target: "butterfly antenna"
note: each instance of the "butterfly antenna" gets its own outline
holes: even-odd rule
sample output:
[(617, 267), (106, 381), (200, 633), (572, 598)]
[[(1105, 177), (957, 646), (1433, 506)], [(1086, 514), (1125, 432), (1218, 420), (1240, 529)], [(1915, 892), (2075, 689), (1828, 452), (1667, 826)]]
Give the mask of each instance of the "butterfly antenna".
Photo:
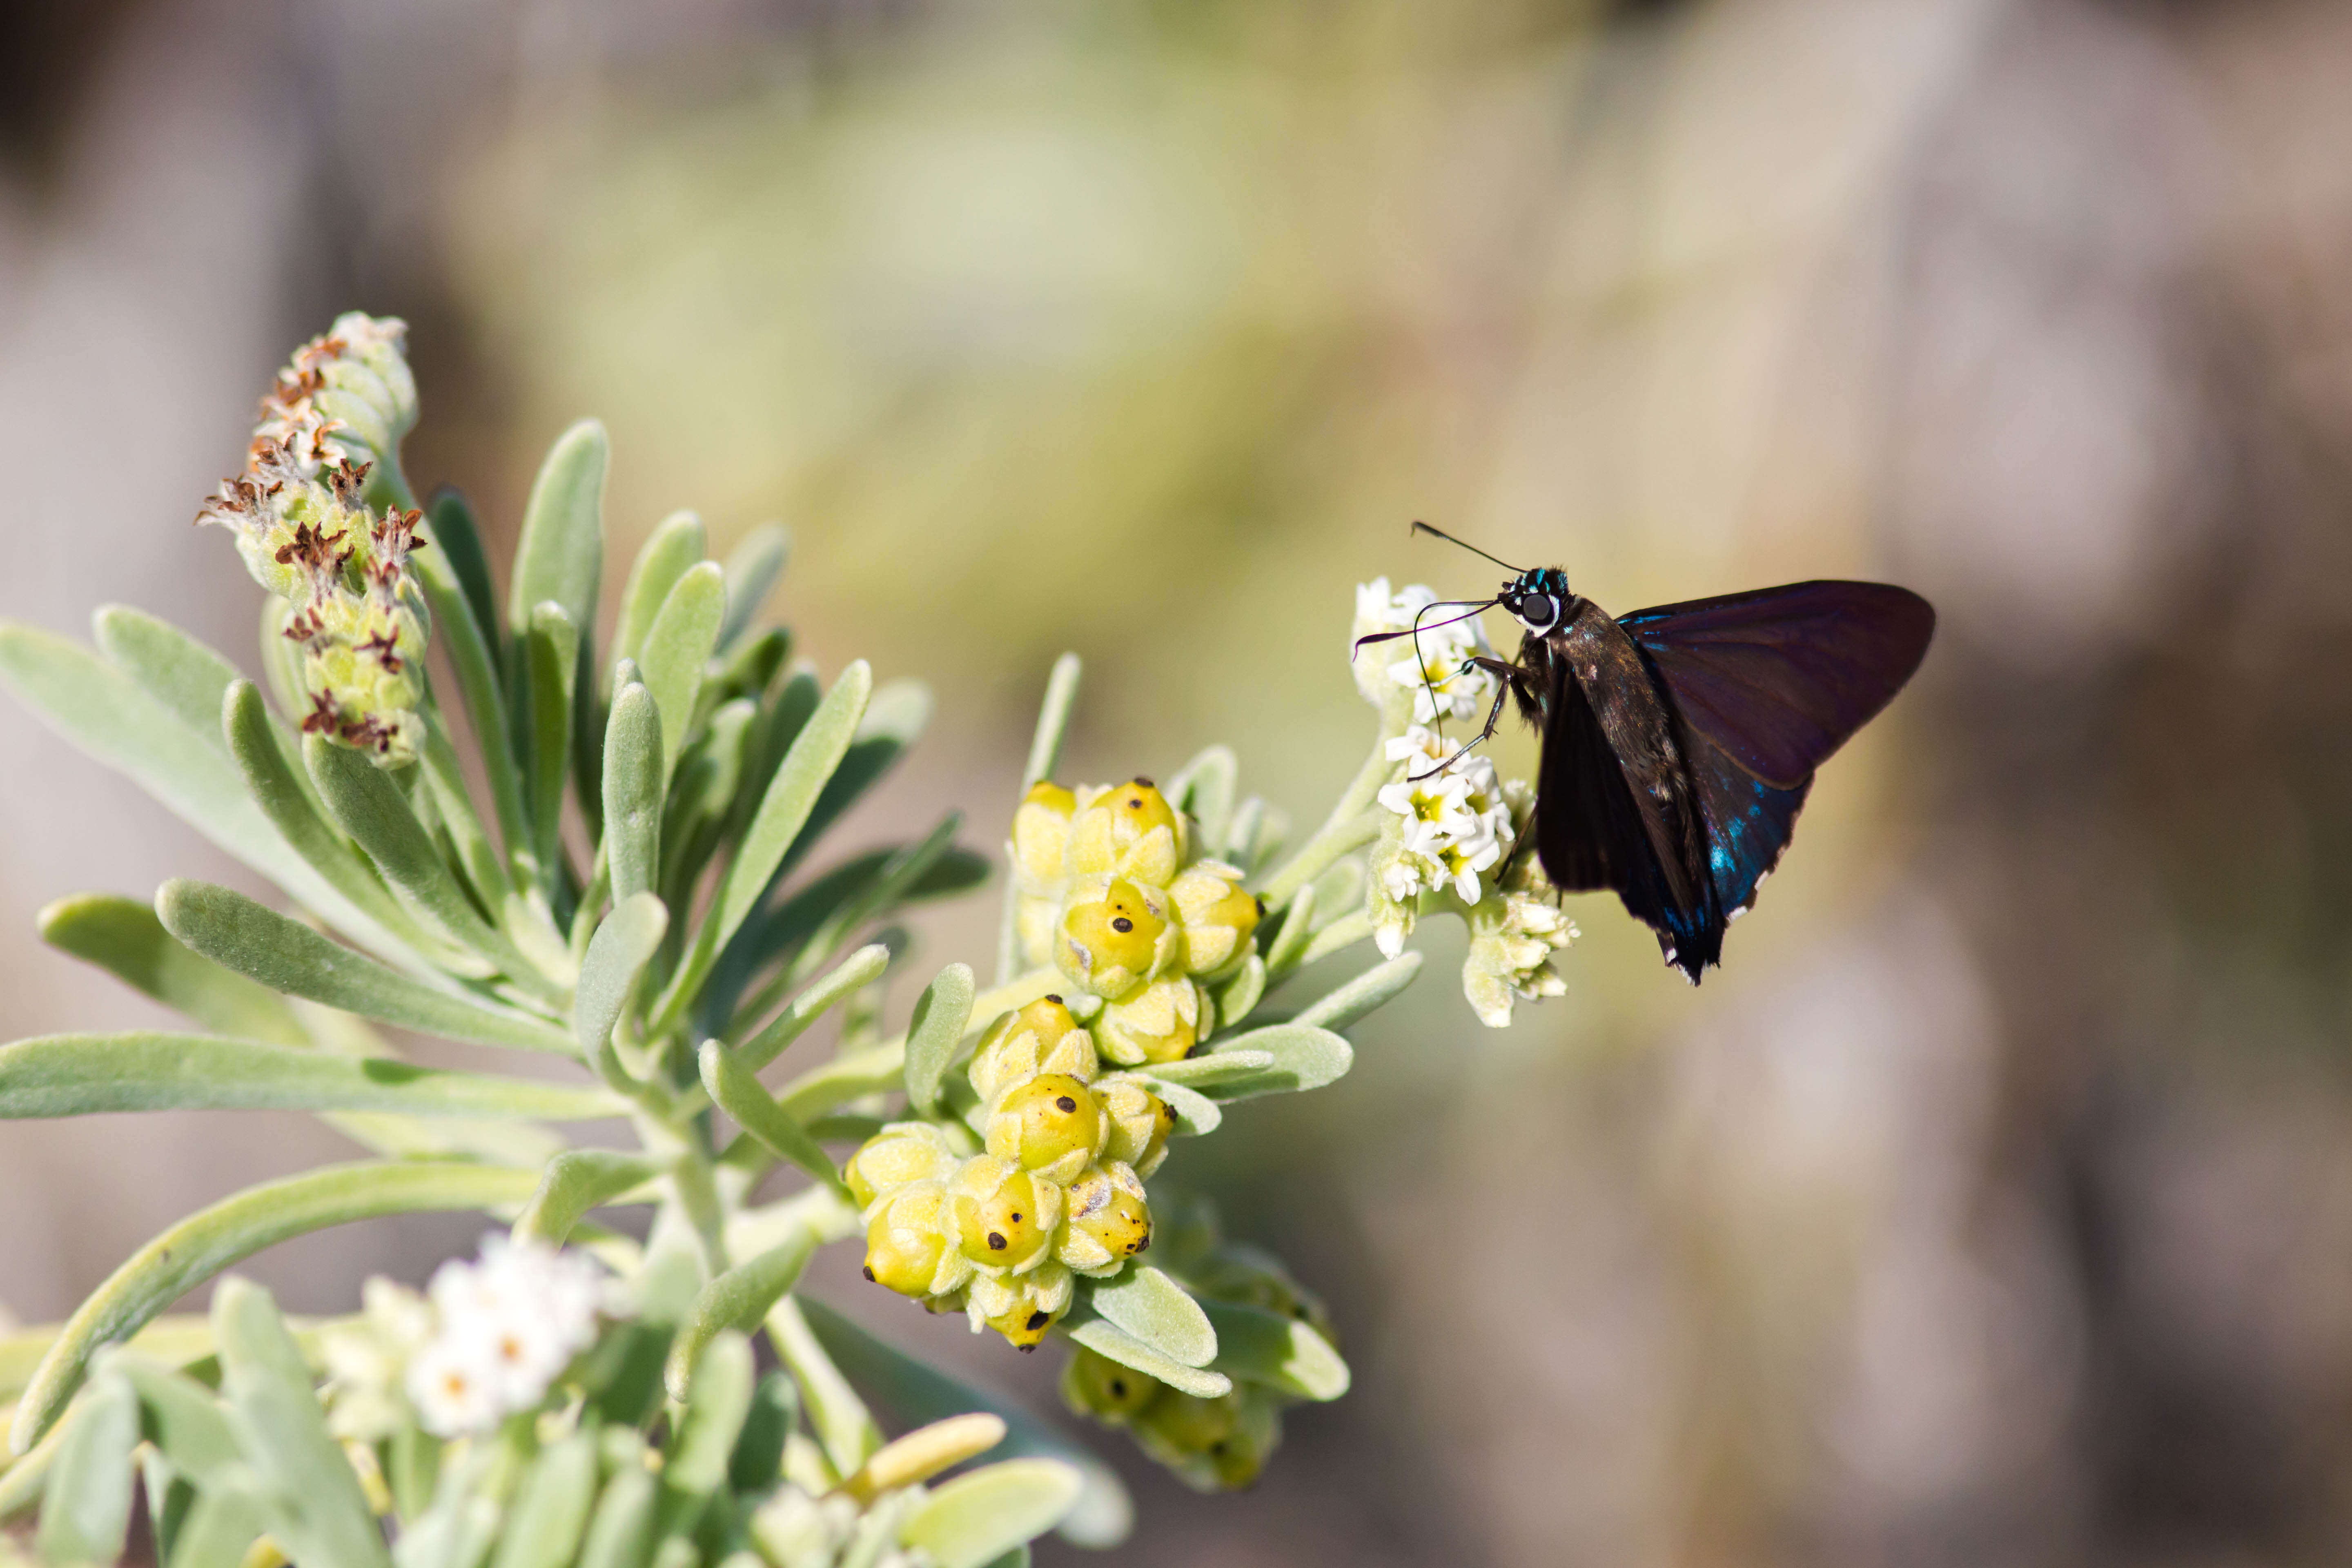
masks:
[(1524, 570), (1503, 561), (1483, 550), (1422, 521), (1415, 520), (1412, 525), (1412, 531), (1426, 532), (1455, 544), (1516, 574)]

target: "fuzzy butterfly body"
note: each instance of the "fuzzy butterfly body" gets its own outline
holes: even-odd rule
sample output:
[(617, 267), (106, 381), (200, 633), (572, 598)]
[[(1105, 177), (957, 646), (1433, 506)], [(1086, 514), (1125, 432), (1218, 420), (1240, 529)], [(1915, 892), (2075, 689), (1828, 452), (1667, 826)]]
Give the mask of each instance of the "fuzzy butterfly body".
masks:
[(1720, 959), (1723, 936), (1784, 853), (1817, 768), (1898, 692), (1921, 662), (1933, 633), (1935, 614), (1925, 599), (1899, 586), (1821, 580), (1646, 609), (1615, 618), (1571, 591), (1558, 567), (1519, 572), (1493, 601), (1519, 619), (1525, 634), (1516, 660), (1481, 660), (1504, 679), (1485, 733), (1490, 735), (1508, 698), (1542, 736), (1535, 815), (1537, 849), (1546, 876), (1563, 891), (1615, 890), (1630, 912), (1657, 932), (1666, 961), (1694, 982)]

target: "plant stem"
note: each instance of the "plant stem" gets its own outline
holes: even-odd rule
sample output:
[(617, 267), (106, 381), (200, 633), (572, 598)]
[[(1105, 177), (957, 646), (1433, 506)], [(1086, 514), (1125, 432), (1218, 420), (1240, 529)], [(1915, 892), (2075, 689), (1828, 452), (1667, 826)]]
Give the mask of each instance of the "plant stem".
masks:
[(1384, 730), (1375, 742), (1372, 751), (1318, 831), (1259, 891), (1270, 911), (1283, 908), (1297, 892), (1343, 856), (1377, 837), (1379, 819), (1371, 808), (1378, 792), (1396, 766), (1386, 755), (1388, 735)]

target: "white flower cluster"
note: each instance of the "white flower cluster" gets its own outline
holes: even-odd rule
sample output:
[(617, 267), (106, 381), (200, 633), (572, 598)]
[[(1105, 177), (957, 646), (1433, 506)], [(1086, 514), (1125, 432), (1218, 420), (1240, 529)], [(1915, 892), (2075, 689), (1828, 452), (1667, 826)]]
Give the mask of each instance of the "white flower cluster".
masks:
[(1446, 718), (1470, 722), (1483, 721), (1496, 694), (1496, 677), (1482, 668), (1465, 665), (1473, 655), (1491, 657), (1493, 652), (1478, 616), (1452, 620), (1458, 608), (1423, 615), (1437, 600), (1432, 588), (1415, 584), (1392, 592), (1385, 576), (1359, 586), (1351, 641), (1374, 634), (1406, 631), (1421, 619), (1418, 636), (1365, 648), (1353, 661), (1358, 687), (1367, 700), (1381, 707), (1400, 689), (1412, 692), (1413, 723), (1426, 725)]
[(1472, 910), (1468, 918), (1472, 940), (1463, 970), (1464, 993), (1483, 1023), (1492, 1027), (1508, 1026), (1516, 1000), (1534, 1000), (1565, 994), (1566, 984), (1551, 963), (1553, 953), (1580, 936), (1576, 927), (1558, 906), (1527, 891), (1516, 889), (1493, 893)]
[[(1378, 792), (1378, 804), (1402, 819), (1402, 832), (1383, 836), (1384, 853), (1376, 857), (1374, 870), (1384, 896), (1394, 904), (1407, 906), (1423, 893), (1450, 889), (1466, 905), (1475, 905), (1482, 897), (1481, 876), (1502, 864), (1517, 841), (1512, 812), (1492, 762), (1478, 754), (1454, 758), (1454, 750), (1431, 731), (1416, 726), (1386, 743), (1389, 759), (1405, 763), (1404, 776)], [(1385, 926), (1376, 933), (1388, 957), (1401, 950), (1405, 931)]]
[(488, 1430), (505, 1416), (536, 1407), (556, 1377), (596, 1338), (598, 1315), (606, 1301), (606, 1278), (592, 1258), (492, 1234), (485, 1237), (478, 1264), (451, 1259), (436, 1271), (427, 1290), (435, 1319), (434, 1331), (409, 1361), (404, 1383), (411, 1402), (425, 1429), (444, 1437)]

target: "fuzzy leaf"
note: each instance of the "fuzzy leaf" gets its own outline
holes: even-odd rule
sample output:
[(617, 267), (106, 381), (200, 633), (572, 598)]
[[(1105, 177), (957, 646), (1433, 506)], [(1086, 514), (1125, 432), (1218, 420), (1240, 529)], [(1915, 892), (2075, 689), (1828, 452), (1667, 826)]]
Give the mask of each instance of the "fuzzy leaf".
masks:
[(164, 928), (195, 952), (272, 989), (385, 1023), (451, 1038), (530, 1050), (572, 1053), (574, 1044), (557, 1026), (467, 1001), (408, 978), (233, 890), (190, 879), (173, 879), (156, 893), (156, 911)]
[(782, 866), (790, 868), (868, 790), (885, 775), (927, 726), (934, 704), (929, 688), (919, 680), (898, 680), (875, 690), (855, 736), (810, 813), (806, 826)]
[(1074, 1311), (1059, 1327), (1070, 1339), (1112, 1360), (1153, 1377), (1181, 1391), (1203, 1398), (1218, 1398), (1232, 1389), (1230, 1379), (1215, 1371), (1193, 1367), (1169, 1356), (1139, 1340), (1106, 1318), (1088, 1312)]
[(667, 928), (667, 910), (653, 893), (640, 891), (618, 901), (599, 926), (584, 955), (574, 1003), (575, 1041), (583, 1058), (608, 1081), (617, 1082), (620, 1070), (611, 1053), (610, 1038), (642, 971), (659, 946)]
[(563, 1152), (547, 1163), (537, 1190), (512, 1228), (517, 1238), (538, 1240), (560, 1247), (583, 1216), (594, 1208), (662, 1176), (664, 1165), (649, 1157), (614, 1151), (580, 1149)]
[(545, 886), (553, 887), (554, 870), (562, 856), (561, 826), (563, 788), (570, 771), (574, 697), (572, 687), (580, 664), (580, 630), (561, 605), (549, 599), (533, 605), (527, 627), (521, 628), (530, 691), (530, 744), (528, 755), (529, 810), (533, 830), (533, 853)]
[(693, 1365), (690, 1382), (680, 1395), (686, 1409), (668, 1448), (663, 1473), (665, 1489), (694, 1497), (706, 1496), (724, 1484), (732, 1450), (750, 1409), (754, 1384), (754, 1360), (745, 1335), (726, 1328), (712, 1335)]
[(702, 523), (693, 511), (680, 510), (663, 520), (649, 534), (632, 564), (624, 590), (610, 654), (613, 661), (642, 658), (641, 651), (662, 605), (680, 578), (707, 554), (707, 538)]
[[(225, 1479), (240, 1459), (236, 1436), (212, 1391), (192, 1378), (131, 1352), (111, 1348), (98, 1360), (98, 1376), (120, 1373), (136, 1391), (142, 1409), (142, 1431), (182, 1474), (199, 1484), (209, 1485)], [(206, 1322), (204, 1340), (209, 1354), (212, 1338)]]
[(1221, 844), (1233, 808), (1238, 768), (1237, 759), (1230, 747), (1212, 744), (1188, 762), (1168, 784), (1164, 795), (1176, 809), (1189, 813), (1197, 823), (1197, 840), (1203, 845)]
[(719, 644), (722, 650), (732, 646), (751, 629), (788, 562), (791, 538), (783, 528), (772, 524), (753, 529), (745, 535), (724, 564), (729, 602)]
[(1186, 1086), (1159, 1078), (1155, 1068), (1136, 1069), (1150, 1081), (1150, 1087), (1165, 1102), (1175, 1117), (1175, 1135), (1198, 1136), (1215, 1131), (1222, 1121), (1222, 1110), (1216, 1100)]
[(56, 901), (39, 912), (38, 926), (43, 941), (110, 972), (127, 984), (215, 1032), (291, 1047), (308, 1046), (310, 1038), (290, 1007), (268, 987), (196, 954), (172, 937), (148, 904), (102, 894), (82, 894)]
[(704, 561), (686, 572), (672, 587), (648, 629), (636, 659), (661, 719), (665, 779), (676, 773), (706, 668), (714, 648), (726, 605), (723, 575), (718, 564)]
[(1095, 1310), (1139, 1342), (1178, 1362), (1192, 1367), (1207, 1367), (1217, 1356), (1219, 1341), (1211, 1321), (1191, 1296), (1158, 1268), (1138, 1263), (1116, 1278), (1093, 1282), (1088, 1294)]
[(1353, 1050), (1345, 1039), (1328, 1030), (1294, 1022), (1267, 1026), (1221, 1040), (1211, 1047), (1209, 1055), (1243, 1051), (1265, 1052), (1274, 1058), (1273, 1065), (1251, 1075), (1220, 1083), (1211, 1091), (1217, 1100), (1229, 1102), (1268, 1094), (1307, 1090), (1323, 1087), (1344, 1076), (1353, 1065)]
[(1251, 1306), (1203, 1299), (1199, 1304), (1216, 1332), (1219, 1347), (1214, 1367), (1233, 1378), (1271, 1385), (1297, 1397), (1319, 1401), (1335, 1400), (1347, 1393), (1352, 1380), (1349, 1366), (1330, 1342), (1306, 1322)]
[(901, 1542), (925, 1552), (939, 1568), (982, 1568), (1055, 1526), (1077, 1504), (1084, 1484), (1074, 1468), (1053, 1459), (1025, 1458), (987, 1466), (943, 1484), (917, 1505), (900, 1529)]
[(609, 453), (607, 436), (600, 422), (584, 419), (567, 429), (551, 447), (536, 477), (528, 500), (513, 563), (508, 607), (509, 626), (526, 627), (533, 606), (546, 600), (560, 604), (575, 627), (593, 626), (602, 571), (603, 540), (602, 501)]
[(394, 1161), (332, 1165), (245, 1190), (177, 1223), (140, 1249), (81, 1303), (48, 1350), (17, 1405), (11, 1434), (11, 1448), (22, 1455), (49, 1429), (79, 1385), (89, 1357), (100, 1346), (129, 1337), (166, 1306), (236, 1262), (280, 1241), (333, 1226), (398, 1213), (483, 1209), (526, 1201), (537, 1182), (534, 1172), (456, 1163), (415, 1163)]
[(446, 648), (456, 673), (467, 721), (479, 750), (505, 846), (511, 858), (528, 847), (520, 771), (513, 749), (510, 720), (502, 686), (504, 668), (500, 630), (486, 563), (478, 582), (459, 569), (468, 537), (474, 555), (481, 552), (469, 511), (451, 494), (436, 502), (426, 527), (427, 547), (412, 557), (431, 611), (435, 637)]
[(1023, 776), (1023, 788), (1052, 777), (1057, 766), (1082, 673), (1082, 663), (1076, 653), (1065, 653), (1056, 659), (1049, 677)]
[(1279, 922), (1265, 949), (1265, 961), (1269, 976), (1283, 976), (1300, 963), (1313, 934), (1313, 920), (1316, 904), (1316, 889), (1311, 885), (1300, 889), (1282, 912)]
[(676, 1332), (665, 1367), (664, 1381), (673, 1399), (686, 1400), (704, 1352), (722, 1332), (746, 1331), (757, 1326), (779, 1300), (793, 1289), (820, 1241), (814, 1227), (803, 1226), (779, 1244), (709, 1281), (698, 1294)]
[(241, 677), (236, 668), (217, 652), (164, 621), (117, 604), (100, 608), (93, 616), (93, 633), (100, 651), (194, 732), (218, 745), (221, 742), (218, 721), (223, 693)]
[(1267, 982), (1266, 967), (1263, 956), (1253, 951), (1248, 955), (1241, 968), (1228, 980), (1215, 997), (1218, 1017), (1223, 1025), (1230, 1026), (1245, 1020), (1262, 999)]
[[(461, 595), (477, 634), (493, 639), (499, 626), (492, 570), (477, 520), (467, 499), (453, 488), (444, 487), (426, 504), (428, 549), (436, 549)], [(486, 645), (494, 666), (499, 655), (494, 641)], [(446, 618), (436, 606), (433, 611), (436, 625)]]
[(845, 1196), (848, 1190), (839, 1171), (798, 1120), (782, 1109), (748, 1069), (736, 1063), (719, 1041), (705, 1041), (698, 1058), (702, 1081), (713, 1102), (733, 1118), (745, 1132), (772, 1152), (800, 1167)]
[(872, 943), (853, 952), (836, 967), (804, 989), (766, 1026), (737, 1050), (734, 1057), (747, 1072), (757, 1072), (767, 1066), (829, 1008), (878, 976), (887, 969), (890, 955), (887, 946)]
[(567, 1568), (581, 1544), (597, 1493), (598, 1458), (594, 1431), (577, 1431), (541, 1451), (522, 1477), (502, 1528), (500, 1543), (491, 1568)]
[(658, 879), (665, 781), (662, 767), (661, 724), (655, 700), (642, 682), (621, 685), (613, 702), (604, 739), (603, 792), (606, 848), (615, 901), (652, 891)]
[(918, 1000), (910, 1021), (905, 1054), (905, 1082), (910, 1106), (926, 1117), (936, 1110), (940, 1088), (970, 1021), (975, 992), (974, 975), (968, 966), (957, 963), (941, 971)]
[(1339, 986), (1299, 1013), (1292, 1021), (1293, 1025), (1340, 1030), (1388, 1002), (1413, 980), (1424, 959), (1419, 952), (1408, 952), (1377, 965)]
[(578, 1568), (645, 1568), (652, 1554), (658, 1481), (650, 1471), (635, 1467), (622, 1470), (607, 1484), (592, 1518), (578, 1563)]
[(1255, 1075), (1276, 1065), (1271, 1052), (1252, 1049), (1225, 1052), (1213, 1052), (1165, 1063), (1154, 1064), (1142, 1070), (1163, 1082), (1203, 1089), (1226, 1081)]
[(765, 1325), (772, 1344), (801, 1388), (810, 1425), (836, 1474), (851, 1474), (883, 1445), (882, 1434), (862, 1399), (835, 1364), (810, 1326), (801, 1297), (787, 1294), (769, 1313)]
[(36, 1544), (45, 1561), (60, 1564), (117, 1563), (124, 1552), (134, 1492), (133, 1455), (141, 1437), (138, 1400), (130, 1384), (117, 1375), (98, 1377), (71, 1413), (66, 1432), (48, 1471)]

